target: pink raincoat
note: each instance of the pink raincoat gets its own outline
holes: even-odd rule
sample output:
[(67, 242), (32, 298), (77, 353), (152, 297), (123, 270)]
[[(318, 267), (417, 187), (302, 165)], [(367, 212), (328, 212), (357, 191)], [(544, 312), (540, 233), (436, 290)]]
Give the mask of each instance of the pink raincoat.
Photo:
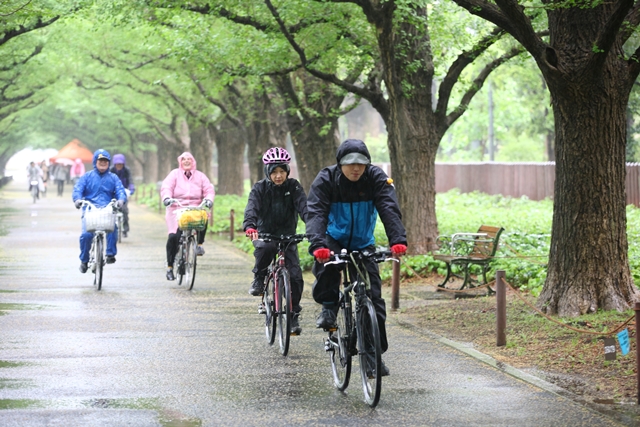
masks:
[(71, 179), (78, 178), (85, 174), (86, 171), (85, 166), (80, 158), (76, 158), (74, 164), (70, 170), (70, 177)]
[[(173, 198), (178, 199), (184, 206), (197, 206), (205, 199), (214, 200), (215, 193), (214, 188), (207, 176), (196, 169), (196, 162), (191, 153), (186, 152), (178, 156), (179, 168), (172, 170), (164, 180), (161, 187), (161, 200), (168, 198)], [(175, 213), (180, 207), (176, 203), (166, 208), (166, 222), (168, 229), (168, 233), (175, 233), (178, 229), (177, 217)], [(184, 156), (192, 159), (191, 177), (187, 178), (185, 171), (182, 167), (181, 160)]]

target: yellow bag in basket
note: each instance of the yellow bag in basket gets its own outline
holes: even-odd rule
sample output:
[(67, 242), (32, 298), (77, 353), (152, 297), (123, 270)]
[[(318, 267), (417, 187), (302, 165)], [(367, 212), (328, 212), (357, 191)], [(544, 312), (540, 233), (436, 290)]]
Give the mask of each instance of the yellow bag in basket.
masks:
[(187, 230), (191, 229), (202, 230), (205, 228), (208, 218), (206, 210), (187, 210), (180, 215), (178, 219), (178, 225), (181, 230)]

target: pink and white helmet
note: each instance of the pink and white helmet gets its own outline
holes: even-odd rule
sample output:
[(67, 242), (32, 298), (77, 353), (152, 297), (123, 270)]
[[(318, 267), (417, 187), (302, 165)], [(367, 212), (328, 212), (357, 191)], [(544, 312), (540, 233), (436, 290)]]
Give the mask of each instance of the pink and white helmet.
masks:
[(291, 161), (291, 157), (289, 153), (284, 148), (278, 147), (273, 147), (266, 151), (262, 159), (264, 164), (268, 165), (269, 164), (289, 164)]

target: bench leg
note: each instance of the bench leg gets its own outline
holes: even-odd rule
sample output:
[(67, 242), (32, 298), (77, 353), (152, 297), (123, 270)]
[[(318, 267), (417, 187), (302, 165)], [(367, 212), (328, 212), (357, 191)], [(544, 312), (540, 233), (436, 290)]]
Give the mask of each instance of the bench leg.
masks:
[(447, 269), (447, 273), (445, 278), (443, 282), (436, 287), (440, 288), (445, 288), (445, 286), (449, 279), (451, 275), (451, 267), (450, 263), (446, 263)]

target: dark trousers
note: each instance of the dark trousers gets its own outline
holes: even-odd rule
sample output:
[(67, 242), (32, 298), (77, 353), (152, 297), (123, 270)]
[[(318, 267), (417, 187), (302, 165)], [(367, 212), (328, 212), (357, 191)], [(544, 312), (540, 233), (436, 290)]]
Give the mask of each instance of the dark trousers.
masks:
[[(167, 267), (173, 267), (173, 263), (176, 255), (178, 251), (179, 244), (179, 240), (182, 235), (182, 230), (178, 229), (175, 233), (169, 233), (166, 245), (167, 263)], [(206, 224), (204, 230), (197, 232), (197, 243), (200, 244), (204, 243), (207, 228), (208, 224)]]
[(122, 206), (121, 211), (123, 214), (123, 232), (126, 233), (129, 231), (129, 216), (128, 201)]
[(57, 195), (59, 196), (63, 196), (63, 192), (65, 180), (56, 180), (57, 186)]
[[(285, 265), (289, 273), (291, 288), (293, 311), (299, 313), (301, 310), (300, 302), (304, 286), (304, 283), (300, 266), (297, 244), (290, 244), (285, 252)], [(252, 271), (257, 276), (262, 277), (266, 277), (268, 267), (278, 252), (277, 244), (273, 242), (265, 242), (261, 240), (253, 240), (254, 249), (255, 265)]]
[[(339, 288), (341, 281), (341, 266), (333, 265), (326, 266), (316, 261), (313, 266), (312, 271), (316, 279), (313, 285), (312, 294), (315, 301), (327, 308), (335, 308), (339, 301)], [(381, 289), (382, 283), (379, 272), (378, 264), (370, 259), (364, 262), (369, 275), (371, 287), (371, 292), (370, 297), (375, 308), (380, 334), (382, 351), (385, 352), (388, 348), (388, 344), (386, 330), (386, 304), (381, 294)], [(327, 236), (327, 242), (330, 250), (338, 254), (342, 248), (336, 241)], [(375, 251), (375, 247), (372, 246), (361, 250)]]

